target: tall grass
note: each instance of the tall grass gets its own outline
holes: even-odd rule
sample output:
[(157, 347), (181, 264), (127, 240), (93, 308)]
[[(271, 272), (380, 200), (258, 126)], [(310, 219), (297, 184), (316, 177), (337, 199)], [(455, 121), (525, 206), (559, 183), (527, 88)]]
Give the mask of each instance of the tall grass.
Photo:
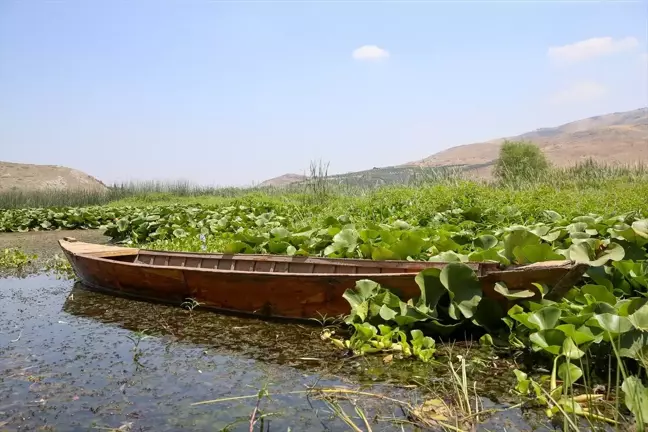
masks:
[(577, 198), (583, 190), (595, 195), (604, 191), (610, 193), (627, 194), (635, 187), (643, 188), (648, 185), (648, 166), (641, 164), (626, 166), (602, 164), (590, 159), (570, 167), (550, 169), (540, 176), (525, 176), (523, 171), (516, 179), (503, 182), (496, 179), (469, 180), (459, 167), (420, 169), (413, 168), (409, 177), (376, 184), (362, 178), (328, 175), (329, 163), (311, 162), (309, 175), (304, 181), (281, 187), (256, 186), (250, 187), (225, 187), (203, 186), (184, 181), (171, 182), (157, 181), (131, 182), (112, 185), (104, 191), (90, 190), (0, 191), (0, 209), (39, 207), (76, 207), (119, 203), (138, 205), (153, 203), (228, 198), (274, 198), (296, 200), (304, 204), (320, 204), (336, 199), (374, 198), (398, 193), (403, 197), (416, 197), (421, 191), (432, 190), (437, 187), (455, 191), (454, 198), (457, 206), (466, 205), (466, 197), (460, 195), (465, 192), (471, 197), (473, 189), (487, 195), (512, 196), (518, 191), (525, 192), (527, 198), (544, 194), (570, 194)]

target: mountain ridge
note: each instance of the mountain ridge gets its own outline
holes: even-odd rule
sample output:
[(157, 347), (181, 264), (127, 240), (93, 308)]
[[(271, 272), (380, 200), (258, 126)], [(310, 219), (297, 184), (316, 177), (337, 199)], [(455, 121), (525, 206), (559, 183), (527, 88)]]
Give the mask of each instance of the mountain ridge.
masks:
[[(514, 136), (504, 137), (482, 142), (464, 144), (448, 148), (421, 159), (378, 169), (383, 170), (392, 169), (396, 170), (433, 167), (462, 167), (471, 177), (486, 178), (491, 177), (491, 168), (498, 156), (500, 146), (505, 141), (530, 141), (538, 145), (553, 164), (560, 167), (570, 166), (586, 159), (613, 164), (631, 165), (638, 163), (648, 163), (648, 106), (628, 111), (619, 111), (580, 119), (552, 127), (543, 127)], [(260, 185), (267, 186), (286, 186), (285, 175), (274, 178), (283, 180), (282, 184), (274, 184), (273, 179), (266, 180)], [(338, 178), (355, 176), (367, 170), (334, 175)]]

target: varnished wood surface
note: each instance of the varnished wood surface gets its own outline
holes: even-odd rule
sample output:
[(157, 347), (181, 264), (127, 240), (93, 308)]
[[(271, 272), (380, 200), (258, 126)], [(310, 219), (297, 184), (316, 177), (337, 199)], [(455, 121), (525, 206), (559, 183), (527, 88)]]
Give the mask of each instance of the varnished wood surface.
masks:
[[(190, 298), (201, 303), (201, 307), (262, 316), (304, 319), (345, 314), (350, 310), (347, 302), (342, 296), (346, 289), (353, 288), (358, 280), (370, 279), (393, 291), (405, 301), (421, 294), (414, 278), (416, 273), (428, 267), (443, 268), (447, 263), (399, 261), (381, 261), (264, 255), (188, 253), (162, 252), (61, 240), (59, 243), (78, 276), (84, 284), (95, 289), (136, 298), (174, 304), (179, 304)], [(476, 270), (486, 295), (495, 299), (506, 308), (506, 300), (493, 289), (496, 282), (505, 282), (510, 289), (531, 289), (538, 292), (531, 282), (557, 283), (574, 268), (570, 261), (555, 261), (500, 270), (498, 263), (468, 263)]]

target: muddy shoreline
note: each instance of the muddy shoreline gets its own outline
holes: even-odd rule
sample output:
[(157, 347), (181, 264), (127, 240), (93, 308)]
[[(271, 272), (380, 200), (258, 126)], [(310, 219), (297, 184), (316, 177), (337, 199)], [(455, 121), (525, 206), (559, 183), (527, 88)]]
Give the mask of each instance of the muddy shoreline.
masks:
[(103, 230), (62, 230), (58, 231), (40, 231), (36, 232), (32, 231), (23, 233), (0, 233), (0, 250), (11, 248), (19, 248), (25, 253), (38, 255), (39, 260), (50, 258), (61, 251), (58, 244), (58, 240), (67, 237), (74, 237), (81, 241), (97, 243), (108, 243), (111, 238), (103, 235)]

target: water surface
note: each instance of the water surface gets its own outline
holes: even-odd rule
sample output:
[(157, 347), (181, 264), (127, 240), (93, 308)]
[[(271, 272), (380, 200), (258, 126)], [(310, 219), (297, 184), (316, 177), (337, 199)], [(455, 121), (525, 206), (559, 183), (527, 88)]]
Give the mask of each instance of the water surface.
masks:
[[(192, 431), (249, 430), (249, 418), (256, 404), (255, 398), (233, 400), (215, 404), (192, 406), (193, 402), (254, 394), (266, 386), (272, 397), (260, 402), (260, 414), (270, 414), (254, 430), (291, 431), (343, 431), (350, 430), (321, 398), (303, 393), (311, 386), (362, 389), (412, 403), (422, 402), (426, 395), (423, 387), (447, 388), (447, 375), (440, 368), (406, 360), (384, 366), (381, 357), (363, 358), (344, 357), (320, 338), (321, 327), (271, 322), (131, 300), (93, 292), (70, 280), (60, 280), (49, 274), (38, 274), (22, 278), (8, 277), (0, 280), (0, 430), (87, 431), (91, 430)], [(487, 363), (471, 363), (471, 374), (477, 377), (479, 393), (492, 397), (483, 399), (485, 408), (504, 408), (510, 403), (502, 389), (511, 387), (502, 377), (512, 378), (512, 372)], [(370, 397), (352, 397), (371, 419), (373, 431), (419, 430), (409, 424), (397, 404)], [(546, 430), (545, 420), (516, 409), (492, 415), (479, 430)], [(359, 422), (350, 402), (342, 402), (343, 408)]]

